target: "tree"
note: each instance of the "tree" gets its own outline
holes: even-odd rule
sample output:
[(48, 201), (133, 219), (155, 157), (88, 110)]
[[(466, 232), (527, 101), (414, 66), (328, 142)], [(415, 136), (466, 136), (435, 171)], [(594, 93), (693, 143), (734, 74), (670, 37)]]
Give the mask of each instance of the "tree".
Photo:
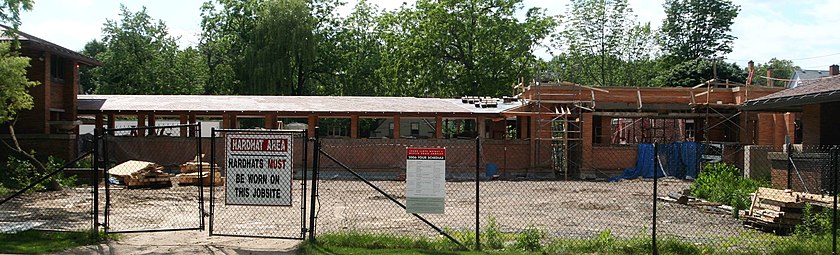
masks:
[[(789, 79), (793, 77), (794, 72), (798, 67), (794, 65), (793, 61), (789, 60), (784, 60), (773, 58), (767, 62), (763, 64), (757, 64), (755, 67), (755, 76), (753, 84), (758, 85), (767, 85), (767, 79), (761, 78), (758, 76), (766, 76), (768, 68), (773, 68), (773, 74), (771, 78), (782, 79)], [(778, 86), (782, 84), (786, 84), (786, 82), (782, 82), (776, 81), (774, 86)]]
[(108, 20), (104, 25), (102, 42), (107, 49), (96, 56), (104, 63), (101, 67), (101, 84), (97, 88), (96, 92), (102, 94), (199, 94), (204, 92), (204, 81), (197, 83), (193, 79), (202, 79), (207, 76), (207, 65), (194, 65), (202, 62), (198, 54), (189, 49), (184, 52), (180, 51), (174, 37), (169, 36), (166, 25), (161, 21), (156, 22), (146, 13), (145, 6), (141, 11), (134, 13), (130, 12), (125, 6), (121, 6), (121, 21)]
[(731, 52), (733, 40), (737, 38), (731, 34), (731, 27), (740, 10), (739, 6), (735, 5), (729, 0), (667, 0), (664, 5), (666, 16), (662, 26), (662, 37), (660, 43), (665, 54), (671, 58), (671, 65), (683, 61), (704, 58), (713, 59), (722, 57)]
[[(93, 94), (101, 83), (101, 73), (99, 72), (100, 68), (83, 65), (79, 67), (79, 80), (80, 92), (84, 94)], [(85, 44), (84, 49), (79, 53), (92, 58), (96, 58), (101, 53), (107, 51), (106, 45), (95, 39)]]
[(555, 28), (556, 24), (554, 19), (545, 15), (541, 9), (533, 8), (527, 11), (523, 21), (518, 20), (515, 14), (524, 8), (521, 0), (418, 0), (414, 7), (403, 6), (400, 10), (385, 14), (381, 20), (382, 39), (385, 45), (381, 73), (391, 95), (422, 95), (443, 97), (461, 95), (491, 95), (496, 96), (509, 93), (511, 84), (528, 74), (528, 69), (537, 63), (531, 50)]
[(377, 27), (380, 14), (376, 6), (364, 0), (360, 0), (356, 5), (353, 12), (345, 19), (341, 20), (340, 26), (330, 40), (321, 43), (320, 56), (329, 57), (333, 60), (325, 63), (332, 63), (332, 66), (324, 66), (324, 69), (333, 71), (322, 72), (314, 78), (318, 80), (316, 94), (329, 95), (351, 95), (355, 96), (370, 95), (380, 95), (385, 93), (381, 85), (380, 77), (377, 73), (381, 66), (383, 47)]
[(202, 29), (201, 39), (198, 47), (209, 70), (209, 79), (205, 87), (205, 94), (229, 94), (240, 87), (240, 81), (237, 75), (247, 48), (247, 43), (256, 24), (256, 15), (260, 1), (256, 0), (217, 0), (205, 2), (201, 7)]
[(263, 2), (257, 15), (256, 25), (248, 40), (248, 46), (243, 62), (243, 87), (239, 92), (243, 94), (304, 95), (306, 82), (312, 70), (315, 57), (316, 39), (313, 33), (317, 22), (312, 15), (312, 11), (305, 0), (274, 0)]
[(27, 110), (33, 108), (33, 97), (28, 93), (28, 89), (38, 85), (39, 82), (29, 81), (26, 75), (26, 70), (29, 66), (29, 58), (19, 56), (11, 50), (11, 44), (7, 42), (0, 42), (0, 83), (2, 86), (0, 89), (0, 102), (3, 102), (3, 106), (0, 110), (0, 123), (4, 123), (13, 122), (18, 112), (22, 110)]
[(651, 29), (649, 24), (642, 24), (636, 21), (636, 17), (633, 13), (626, 0), (607, 1), (601, 0), (572, 0), (566, 15), (565, 28), (558, 36), (559, 48), (564, 48), (563, 52), (549, 63), (552, 71), (565, 81), (584, 84), (606, 86), (631, 86), (648, 85), (647, 81), (652, 77), (650, 69), (654, 53), (654, 33)]
[(662, 86), (681, 86), (688, 87), (698, 85), (715, 78), (720, 81), (727, 81), (737, 83), (744, 83), (747, 76), (746, 71), (734, 63), (725, 63), (724, 61), (711, 59), (692, 59), (680, 63), (670, 68), (662, 70), (667, 70), (658, 76), (656, 83)]
[(334, 0), (218, 0), (204, 3), (202, 10), (202, 42), (199, 48), (211, 72), (208, 93), (266, 94), (277, 95), (301, 95), (308, 94), (317, 89), (308, 87), (322, 74), (333, 72), (334, 63), (331, 53), (334, 47), (329, 46), (337, 26), (334, 9), (339, 3)]
[(21, 23), (20, 18), (20, 12), (32, 10), (33, 6), (33, 0), (4, 0), (0, 2), (0, 24), (5, 25), (9, 25), (13, 31), (5, 31), (8, 35), (13, 35), (15, 30), (16, 31)]

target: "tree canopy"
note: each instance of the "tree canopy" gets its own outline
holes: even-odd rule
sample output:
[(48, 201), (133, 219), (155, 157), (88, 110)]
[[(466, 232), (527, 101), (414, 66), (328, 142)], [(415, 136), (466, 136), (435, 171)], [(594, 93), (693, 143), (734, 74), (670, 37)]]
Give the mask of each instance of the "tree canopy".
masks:
[(104, 50), (93, 42), (91, 47), (98, 47), (90, 51), (99, 51), (95, 56), (104, 63), (96, 78), (100, 84), (96, 88), (96, 93), (109, 94), (199, 94), (204, 92), (203, 88), (207, 78), (207, 70), (197, 51), (191, 48), (184, 50), (179, 50), (176, 39), (168, 34), (167, 27), (163, 21), (156, 21), (147, 14), (145, 8), (138, 12), (131, 12), (125, 6), (121, 6), (121, 20), (108, 20), (104, 25), (102, 43)]
[(19, 111), (33, 108), (33, 97), (28, 93), (28, 89), (39, 84), (39, 82), (29, 81), (26, 75), (26, 70), (29, 66), (29, 58), (19, 56), (11, 50), (11, 44), (8, 42), (0, 42), (0, 86), (0, 102), (4, 102), (0, 110), (0, 123), (5, 123), (13, 120)]

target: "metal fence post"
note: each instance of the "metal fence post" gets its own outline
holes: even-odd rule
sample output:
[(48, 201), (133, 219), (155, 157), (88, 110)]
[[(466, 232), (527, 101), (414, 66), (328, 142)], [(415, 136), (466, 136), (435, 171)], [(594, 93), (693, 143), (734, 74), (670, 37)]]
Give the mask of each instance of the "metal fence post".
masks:
[(92, 149), (93, 152), (92, 159), (93, 164), (92, 165), (93, 174), (91, 182), (93, 201), (92, 220), (93, 224), (92, 229), (92, 235), (98, 239), (99, 235), (98, 234), (99, 218), (98, 220), (99, 208), (99, 194), (98, 190), (99, 176), (99, 159), (100, 161), (99, 152), (99, 148), (101, 136), (101, 127), (97, 126), (94, 130), (93, 148)]
[(792, 147), (790, 143), (787, 143), (784, 145), (785, 147), (787, 159), (787, 189), (792, 189), (792, 170), (793, 166), (792, 161), (793, 161), (792, 156)]
[(657, 236), (656, 238), (657, 229), (656, 231), (657, 223), (657, 199), (658, 173), (657, 166), (661, 167), (658, 163), (658, 144), (654, 143), (653, 146), (653, 152), (654, 160), (653, 169), (654, 173), (653, 178), (653, 199), (652, 222), (652, 238), (651, 242), (652, 246), (652, 255), (658, 255), (658, 250), (656, 242)]
[[(204, 185), (203, 164), (204, 158), (202, 154), (202, 143), (201, 126), (200, 121), (196, 126), (192, 133), (196, 137), (197, 141), (197, 150), (196, 154), (199, 164), (198, 163), (199, 181), (199, 206), (200, 228), (203, 230), (205, 226), (205, 220), (204, 216), (206, 213), (204, 206)], [(209, 171), (213, 172), (213, 165), (211, 162)], [(210, 182), (215, 182), (211, 173), (210, 178)]]
[(832, 215), (832, 254), (837, 255), (837, 200), (838, 183), (837, 179), (838, 169), (838, 164), (840, 164), (838, 161), (838, 150), (837, 146), (833, 146), (830, 150), (831, 163), (832, 183), (833, 206)]
[(212, 171), (212, 167), (216, 161), (216, 131), (215, 127), (211, 127), (210, 146), (210, 157), (211, 171), (209, 175), (211, 180), (210, 185), (210, 208), (208, 230), (210, 236), (214, 235), (213, 234), (214, 220), (214, 209), (215, 199), (214, 195), (215, 183), (215, 174), (221, 174), (216, 171)]
[(314, 144), (313, 153), (313, 167), (311, 191), (310, 212), (310, 220), (309, 237), (310, 241), (315, 242), (316, 240), (315, 235), (316, 237), (316, 208), (315, 210), (317, 195), (317, 189), (319, 170), (320, 147), (319, 132), (319, 128), (317, 125), (315, 128)]
[(301, 190), (301, 239), (305, 239), (307, 231), (308, 231), (306, 223), (307, 218), (306, 217), (307, 187), (307, 170), (309, 166), (308, 159), (308, 154), (309, 152), (308, 147), (309, 139), (308, 134), (308, 130), (304, 129), (302, 134), (303, 138), (303, 142), (302, 165), (303, 165), (301, 179), (302, 177)]
[(476, 157), (475, 168), (475, 212), (475, 244), (476, 250), (481, 251), (480, 238), (480, 154), (481, 138), (477, 136), (475, 146)]
[[(105, 192), (104, 220), (103, 228), (107, 239), (107, 235), (109, 232), (109, 224), (110, 190), (110, 182), (108, 174), (104, 174), (103, 177)], [(107, 171), (109, 167), (108, 139), (108, 135), (103, 134), (102, 144), (103, 162), (103, 170)], [(107, 133), (109, 134), (113, 134), (113, 130)]]

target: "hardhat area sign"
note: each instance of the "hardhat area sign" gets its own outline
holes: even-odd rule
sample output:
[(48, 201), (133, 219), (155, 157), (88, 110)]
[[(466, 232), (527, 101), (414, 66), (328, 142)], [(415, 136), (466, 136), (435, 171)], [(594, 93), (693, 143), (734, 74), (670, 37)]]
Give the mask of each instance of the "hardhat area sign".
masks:
[(226, 160), (225, 165), (226, 173), (225, 188), (225, 205), (292, 206), (292, 193), (293, 139), (291, 135), (285, 134), (252, 134), (227, 134), (225, 142)]
[(445, 201), (445, 158), (446, 152), (445, 148), (407, 148), (406, 159), (406, 209), (408, 213), (424, 213), (443, 214)]

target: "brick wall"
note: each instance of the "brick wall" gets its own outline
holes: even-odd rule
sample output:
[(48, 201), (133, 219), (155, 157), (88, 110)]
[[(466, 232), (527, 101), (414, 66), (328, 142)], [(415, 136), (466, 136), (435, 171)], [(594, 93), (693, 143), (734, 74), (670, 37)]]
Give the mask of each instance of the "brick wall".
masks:
[(822, 134), (820, 119), (822, 114), (821, 105), (817, 104), (812, 104), (803, 106), (802, 122), (803, 134), (803, 144), (813, 145), (817, 145), (821, 144), (820, 138)]

